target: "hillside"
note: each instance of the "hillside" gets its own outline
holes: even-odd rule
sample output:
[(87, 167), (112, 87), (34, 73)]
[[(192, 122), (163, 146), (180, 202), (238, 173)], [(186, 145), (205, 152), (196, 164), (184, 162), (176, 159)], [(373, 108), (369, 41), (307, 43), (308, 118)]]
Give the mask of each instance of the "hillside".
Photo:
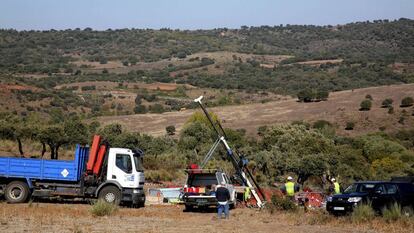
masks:
[[(404, 97), (414, 95), (414, 84), (406, 85), (395, 85), (358, 89), (331, 93), (328, 101), (324, 101), (312, 103), (299, 103), (295, 98), (265, 103), (256, 103), (237, 106), (214, 107), (209, 109), (218, 115), (222, 121), (224, 126), (236, 129), (245, 128), (248, 134), (252, 136), (256, 135), (258, 127), (278, 123), (283, 123), (297, 121), (314, 122), (318, 120), (326, 120), (334, 124), (338, 134), (350, 136), (361, 135), (370, 132), (379, 131), (382, 126), (385, 131), (391, 132), (401, 129), (410, 128), (414, 126), (413, 108), (400, 108), (399, 104)], [(120, 123), (130, 131), (140, 132), (158, 136), (165, 135), (165, 126), (174, 125), (179, 131), (190, 116), (196, 110), (185, 110), (183, 111), (158, 114), (98, 117), (98, 120), (105, 125), (112, 123)], [(361, 101), (364, 100), (367, 93), (373, 97), (373, 108), (369, 111), (359, 111)], [(392, 98), (394, 102), (395, 113), (388, 115), (388, 108), (381, 108), (381, 102), (387, 98)], [(354, 122), (355, 126), (354, 130), (345, 130), (346, 122)], [(398, 122), (403, 114), (405, 117), (403, 124)], [(402, 113), (405, 109), (406, 113)]]
[(90, 28), (61, 30), (33, 31), (0, 30), (0, 112), (12, 112), (17, 115), (26, 116), (34, 112), (46, 117), (60, 116), (65, 117), (76, 115), (87, 120), (95, 117), (170, 112), (195, 108), (191, 100), (200, 95), (207, 96), (209, 106), (222, 106), (265, 103), (295, 97), (302, 91), (323, 92), (332, 92), (378, 86), (414, 83), (414, 51), (413, 42), (414, 20), (400, 19), (395, 21), (377, 20), (370, 22), (358, 22), (335, 26), (287, 25), (252, 27), (243, 26), (239, 29), (222, 28), (209, 30), (173, 30), (127, 29), (96, 31)]

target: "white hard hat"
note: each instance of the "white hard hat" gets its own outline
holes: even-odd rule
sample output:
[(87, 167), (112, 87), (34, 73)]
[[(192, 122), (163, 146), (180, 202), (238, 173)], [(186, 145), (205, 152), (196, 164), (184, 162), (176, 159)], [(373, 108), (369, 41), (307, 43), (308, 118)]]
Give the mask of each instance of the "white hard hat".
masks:
[(287, 180), (293, 180), (293, 179), (290, 175), (289, 177), (288, 175)]
[(332, 178), (331, 181), (334, 182), (337, 180), (334, 178)]

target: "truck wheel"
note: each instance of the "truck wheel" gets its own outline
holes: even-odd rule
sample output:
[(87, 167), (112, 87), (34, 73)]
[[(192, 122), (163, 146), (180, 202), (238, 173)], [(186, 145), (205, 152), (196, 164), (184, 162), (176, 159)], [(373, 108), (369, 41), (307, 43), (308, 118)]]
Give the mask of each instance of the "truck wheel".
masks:
[(119, 205), (121, 200), (121, 193), (119, 189), (113, 186), (106, 186), (108, 187), (104, 187), (99, 193), (99, 194), (98, 198), (105, 201), (105, 202), (117, 205)]
[(26, 202), (29, 196), (30, 191), (28, 186), (25, 182), (19, 181), (13, 181), (6, 186), (5, 192), (4, 194), (7, 201), (7, 202), (12, 203), (22, 203)]

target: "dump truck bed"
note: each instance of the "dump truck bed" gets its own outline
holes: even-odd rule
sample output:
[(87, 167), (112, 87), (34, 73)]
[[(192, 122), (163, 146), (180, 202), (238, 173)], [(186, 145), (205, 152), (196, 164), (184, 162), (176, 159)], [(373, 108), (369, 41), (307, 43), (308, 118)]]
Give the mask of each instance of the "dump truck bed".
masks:
[(78, 145), (77, 144), (75, 152), (75, 159), (70, 161), (64, 160), (49, 160), (45, 159), (23, 158), (0, 157), (0, 177), (7, 177), (33, 179), (44, 180), (67, 181), (79, 181), (85, 168), (86, 159), (89, 153), (89, 148)]

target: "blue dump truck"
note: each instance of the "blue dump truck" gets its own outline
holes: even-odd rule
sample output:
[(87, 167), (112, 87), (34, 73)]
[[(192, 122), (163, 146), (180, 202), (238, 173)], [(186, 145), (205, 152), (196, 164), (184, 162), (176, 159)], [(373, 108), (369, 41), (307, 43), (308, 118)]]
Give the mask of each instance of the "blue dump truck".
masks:
[(92, 147), (76, 145), (74, 160), (69, 161), (63, 160), (54, 160), (27, 158), (0, 157), (0, 189), (8, 203), (22, 203), (27, 201), (32, 197), (39, 197), (46, 198), (51, 197), (74, 198), (98, 198), (110, 203), (117, 204), (124, 203), (128, 205), (139, 206), (144, 206), (145, 200), (145, 196), (143, 187), (145, 182), (143, 166), (143, 152), (138, 149), (112, 148), (106, 143), (102, 142), (100, 135), (94, 135)]

